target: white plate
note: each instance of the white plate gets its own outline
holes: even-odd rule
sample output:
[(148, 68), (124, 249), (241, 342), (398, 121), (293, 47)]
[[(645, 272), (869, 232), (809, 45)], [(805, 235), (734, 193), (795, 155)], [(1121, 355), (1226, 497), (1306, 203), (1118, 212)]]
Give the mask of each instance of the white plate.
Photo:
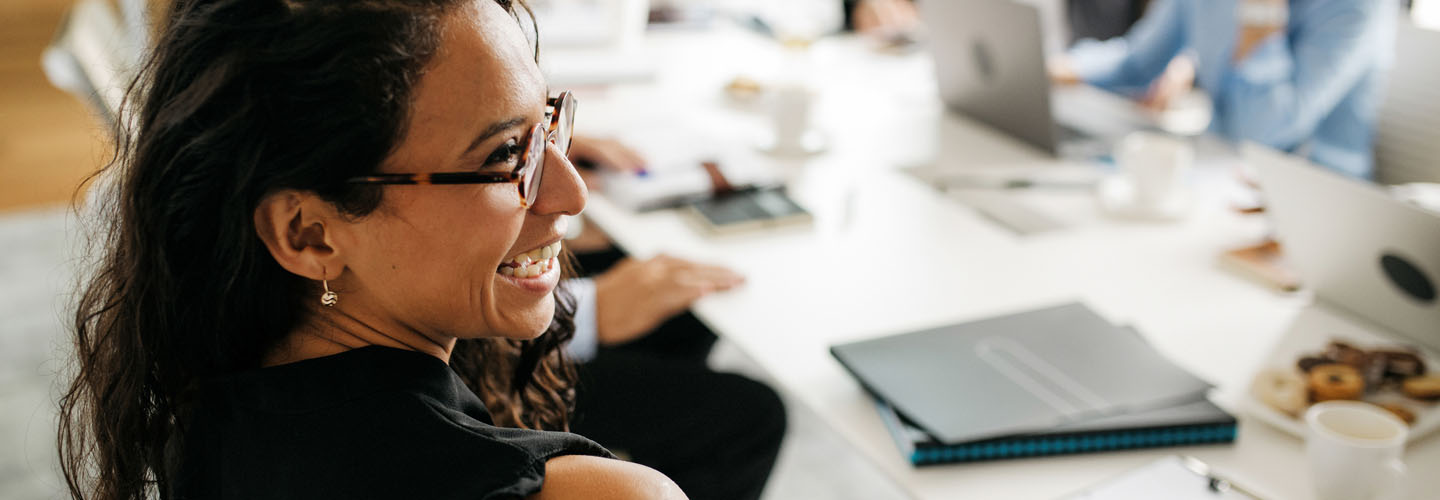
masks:
[[(1249, 385), (1255, 375), (1270, 369), (1295, 369), (1295, 364), (1302, 356), (1322, 354), (1330, 341), (1335, 340), (1348, 343), (1358, 348), (1368, 350), (1380, 347), (1419, 346), (1414, 342), (1381, 328), (1312, 305), (1301, 312), (1291, 324), (1288, 330), (1266, 356), (1266, 360), (1246, 381), (1240, 411), (1303, 439), (1305, 434), (1304, 422), (1267, 405), (1252, 394)], [(1440, 404), (1423, 402), (1388, 391), (1378, 395), (1367, 395), (1366, 400), (1374, 402), (1399, 402), (1417, 414), (1416, 422), (1410, 428), (1408, 440), (1412, 442), (1440, 429)], [(1431, 375), (1440, 371), (1440, 357), (1433, 351), (1419, 349)]]

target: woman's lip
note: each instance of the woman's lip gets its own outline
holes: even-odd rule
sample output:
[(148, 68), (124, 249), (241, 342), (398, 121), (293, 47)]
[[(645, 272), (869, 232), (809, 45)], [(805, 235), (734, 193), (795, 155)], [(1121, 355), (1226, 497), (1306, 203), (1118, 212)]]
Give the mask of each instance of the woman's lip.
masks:
[(507, 276), (496, 271), (496, 275), (503, 280), (523, 290), (541, 294), (548, 293), (553, 290), (559, 281), (560, 271), (560, 266), (557, 258), (551, 258), (552, 262), (548, 270), (536, 277), (520, 278), (513, 276)]

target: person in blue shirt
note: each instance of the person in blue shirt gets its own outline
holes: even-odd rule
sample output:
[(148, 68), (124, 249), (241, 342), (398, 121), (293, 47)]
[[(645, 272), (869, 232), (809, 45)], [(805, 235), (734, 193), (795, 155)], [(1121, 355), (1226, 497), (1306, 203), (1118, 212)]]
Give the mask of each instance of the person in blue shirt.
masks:
[(1154, 0), (1141, 20), (1124, 36), (1101, 42), (1090, 40), (1076, 45), (1064, 60), (1052, 65), (1052, 75), (1059, 83), (1081, 81), (1106, 89), (1136, 95), (1148, 92), (1147, 99), (1162, 105), (1167, 91), (1152, 88), (1178, 57), (1193, 65), (1193, 84), (1209, 92), (1215, 105), (1211, 131), (1234, 140), (1252, 141), (1308, 156), (1312, 161), (1353, 177), (1370, 178), (1373, 173), (1371, 150), (1373, 130), (1388, 68), (1392, 61), (1399, 0)]

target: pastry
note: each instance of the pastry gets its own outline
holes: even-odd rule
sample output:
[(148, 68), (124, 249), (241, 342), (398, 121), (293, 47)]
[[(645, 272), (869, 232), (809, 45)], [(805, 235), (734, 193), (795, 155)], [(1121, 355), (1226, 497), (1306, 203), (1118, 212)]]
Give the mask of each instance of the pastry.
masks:
[(1274, 409), (1293, 416), (1297, 416), (1304, 411), (1308, 403), (1308, 394), (1306, 384), (1303, 378), (1295, 372), (1283, 370), (1269, 370), (1258, 373), (1253, 381), (1251, 389), (1256, 398)]
[(1327, 347), (1324, 357), (1336, 362), (1352, 366), (1362, 370), (1369, 363), (1370, 357), (1365, 351), (1354, 347), (1346, 343), (1337, 341), (1332, 341)]
[(1297, 363), (1297, 367), (1303, 372), (1307, 373), (1316, 366), (1333, 363), (1335, 362), (1327, 358), (1316, 356), (1307, 356), (1301, 358)]
[(1377, 350), (1372, 353), (1383, 357), (1385, 364), (1385, 373), (1388, 378), (1404, 378), (1422, 376), (1426, 374), (1427, 369), (1426, 365), (1416, 352), (1399, 350)]
[(1365, 381), (1367, 389), (1373, 391), (1380, 388), (1386, 376), (1386, 369), (1388, 364), (1386, 355), (1376, 352), (1371, 352), (1366, 354), (1366, 360), (1362, 365), (1357, 367)]
[(1406, 395), (1413, 398), (1425, 400), (1429, 400), (1440, 399), (1440, 376), (1430, 375), (1432, 376), (1415, 377), (1411, 377), (1404, 380), (1402, 384), (1402, 392)]
[(1394, 414), (1408, 425), (1413, 425), (1415, 422), (1417, 417), (1412, 411), (1403, 406), (1396, 404), (1380, 404), (1379, 406)]
[(1311, 399), (1316, 402), (1335, 400), (1353, 400), (1358, 399), (1363, 395), (1365, 388), (1365, 382), (1359, 370), (1349, 364), (1336, 364), (1318, 365), (1308, 373), (1308, 386)]

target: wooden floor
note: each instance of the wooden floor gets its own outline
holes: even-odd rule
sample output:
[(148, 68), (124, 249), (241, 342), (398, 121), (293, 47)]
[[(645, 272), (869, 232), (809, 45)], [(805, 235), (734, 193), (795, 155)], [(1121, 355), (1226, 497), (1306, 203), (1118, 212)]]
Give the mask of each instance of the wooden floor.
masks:
[(53, 35), (71, 0), (0, 0), (0, 213), (38, 206), (68, 203), (80, 181), (101, 165), (109, 150), (105, 138), (107, 134), (85, 103), (52, 86), (45, 77), (40, 65), (42, 51)]

